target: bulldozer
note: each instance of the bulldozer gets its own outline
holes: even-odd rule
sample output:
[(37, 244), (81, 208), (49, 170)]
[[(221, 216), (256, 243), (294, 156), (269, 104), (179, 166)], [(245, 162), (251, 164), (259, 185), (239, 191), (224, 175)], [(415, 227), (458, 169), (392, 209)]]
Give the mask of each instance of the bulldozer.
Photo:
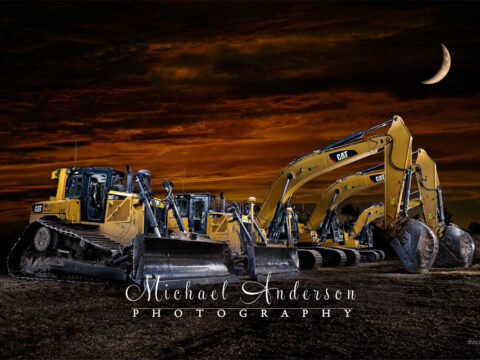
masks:
[[(438, 247), (438, 241), (432, 231), (424, 224), (413, 219), (409, 219), (404, 216), (399, 216), (400, 204), (399, 199), (403, 196), (405, 171), (411, 167), (411, 156), (412, 138), (401, 117), (395, 116), (389, 120), (364, 131), (360, 131), (354, 134), (311, 153), (302, 155), (293, 160), (277, 177), (272, 184), (259, 212), (256, 216), (259, 227), (265, 230), (269, 239), (276, 239), (285, 223), (291, 223), (291, 209), (287, 205), (295, 191), (312, 179), (328, 172), (382, 151), (384, 152), (384, 161), (391, 174), (391, 181), (385, 182), (385, 197), (389, 199), (391, 206), (386, 208), (385, 224), (388, 229), (388, 235), (392, 245), (409, 272), (426, 272), (431, 266)], [(307, 241), (298, 240), (300, 267), (315, 267), (319, 253), (324, 264), (326, 259), (335, 259), (337, 265), (345, 264), (348, 258), (343, 250), (324, 246), (312, 241), (312, 234)], [(365, 133), (375, 130), (391, 123), (388, 134), (372, 136), (361, 140)], [(315, 230), (298, 226), (298, 232), (312, 232)], [(317, 252), (317, 257), (313, 256)]]
[(124, 172), (109, 168), (64, 168), (53, 171), (50, 178), (58, 181), (55, 197), (32, 204), (29, 224), (8, 255), (7, 263), (9, 274), (14, 277), (69, 281), (133, 281), (142, 285), (161, 289), (181, 287), (188, 283), (195, 284), (208, 284), (238, 281), (234, 271), (230, 245), (225, 241), (214, 241), (200, 234), (183, 232), (169, 234), (166, 222), (168, 211), (166, 201), (156, 198), (150, 187), (150, 172), (142, 169), (135, 174), (135, 186), (133, 182), (134, 176), (129, 165)]
[[(227, 242), (231, 247), (234, 264), (235, 274), (239, 276), (245, 275), (254, 280), (264, 280), (269, 276), (272, 280), (300, 275), (297, 249), (293, 245), (283, 241), (270, 241), (252, 219), (242, 213), (238, 205), (234, 202), (227, 205), (223, 193), (219, 195), (218, 207), (216, 197), (208, 193), (184, 193), (172, 195), (173, 184), (163, 183), (171, 199), (170, 204), (176, 210), (169, 214), (168, 227), (170, 231), (178, 230), (179, 223), (187, 233), (201, 234), (214, 241)], [(255, 198), (251, 197), (249, 201), (250, 205), (249, 210), (252, 215)], [(174, 221), (173, 214), (178, 213), (179, 221)]]

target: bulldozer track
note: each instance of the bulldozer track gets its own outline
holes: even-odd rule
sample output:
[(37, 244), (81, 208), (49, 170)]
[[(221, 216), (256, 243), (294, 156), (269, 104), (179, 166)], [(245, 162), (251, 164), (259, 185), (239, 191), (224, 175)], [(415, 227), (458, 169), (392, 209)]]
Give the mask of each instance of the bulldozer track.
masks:
[(7, 258), (7, 267), (9, 275), (15, 278), (25, 280), (54, 281), (58, 282), (77, 283), (104, 284), (109, 282), (104, 279), (90, 278), (85, 276), (70, 274), (61, 278), (55, 275), (33, 276), (28, 276), (21, 272), (19, 264), (23, 251), (24, 247), (28, 242), (28, 233), (31, 228), (37, 224), (44, 226), (56, 232), (84, 242), (111, 255), (123, 251), (123, 246), (103, 235), (98, 234), (91, 231), (82, 229), (77, 231), (68, 226), (51, 220), (40, 219), (27, 226), (22, 234), (12, 248)]

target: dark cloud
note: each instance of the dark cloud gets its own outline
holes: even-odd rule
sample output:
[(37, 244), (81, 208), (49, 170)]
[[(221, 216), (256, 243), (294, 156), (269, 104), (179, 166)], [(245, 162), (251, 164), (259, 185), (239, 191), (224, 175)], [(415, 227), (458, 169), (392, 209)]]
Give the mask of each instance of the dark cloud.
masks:
[[(385, 120), (397, 112), (404, 117), (414, 137), (414, 147), (424, 147), (437, 162), (447, 198), (469, 207), (466, 197), (480, 199), (477, 140), (480, 131), (478, 94), (479, 40), (478, 5), (467, 3), (395, 3), (241, 2), (183, 2), (179, 3), (0, 3), (0, 137), (0, 188), (7, 189), (0, 196), (3, 208), (13, 209), (15, 203), (21, 203), (17, 210), (1, 213), (13, 219), (24, 219), (29, 211), (28, 202), (48, 197), (47, 192), (26, 192), (32, 188), (51, 186), (50, 170), (73, 164), (73, 148), (77, 139), (79, 165), (122, 167), (127, 161), (137, 168), (150, 168), (156, 176), (183, 183), (183, 171), (187, 169), (186, 190), (223, 191), (236, 200), (254, 195), (261, 199), (276, 174), (294, 158)], [(341, 171), (331, 172), (299, 192), (298, 197), (306, 201), (339, 177), (377, 163), (378, 159), (369, 159)], [(452, 55), (452, 67), (447, 77), (434, 87), (419, 83), (435, 73), (441, 62), (440, 42), (445, 43)], [(154, 178), (154, 186), (160, 185), (160, 178)]]

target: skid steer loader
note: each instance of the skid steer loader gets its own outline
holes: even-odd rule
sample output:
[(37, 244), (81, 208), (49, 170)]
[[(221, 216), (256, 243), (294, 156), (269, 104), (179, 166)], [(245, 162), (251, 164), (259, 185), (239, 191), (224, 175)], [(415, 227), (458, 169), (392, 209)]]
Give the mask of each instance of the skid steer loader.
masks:
[(47, 201), (37, 202), (32, 205), (30, 223), (11, 250), (7, 260), (9, 274), (14, 277), (50, 280), (79, 281), (132, 280), (140, 284), (165, 288), (183, 287), (187, 282), (194, 284), (205, 284), (237, 281), (233, 271), (233, 264), (228, 243), (219, 241), (215, 242), (190, 234), (182, 234), (178, 236), (169, 236), (165, 222), (166, 209), (162, 201), (154, 198), (150, 185), (150, 172), (141, 169), (135, 176), (138, 192), (133, 185), (133, 174), (128, 164), (126, 173), (109, 168), (63, 168), (52, 172), (51, 178), (58, 180), (56, 195)]

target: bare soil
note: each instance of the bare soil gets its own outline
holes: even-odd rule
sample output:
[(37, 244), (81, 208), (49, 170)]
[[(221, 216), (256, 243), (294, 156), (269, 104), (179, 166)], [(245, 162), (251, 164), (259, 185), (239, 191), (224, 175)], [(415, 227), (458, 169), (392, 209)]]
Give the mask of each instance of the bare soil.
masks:
[[(480, 358), (480, 264), (468, 269), (435, 269), (425, 275), (414, 275), (406, 273), (398, 261), (386, 261), (380, 264), (362, 264), (358, 267), (337, 269), (325, 268), (315, 272), (304, 272), (300, 278), (272, 282), (270, 286), (284, 289), (288, 293), (294, 286), (296, 280), (300, 281), (299, 295), (306, 289), (319, 289), (323, 295), (328, 287), (330, 300), (283, 300), (267, 305), (264, 297), (250, 306), (241, 302), (253, 299), (242, 292), (242, 283), (227, 285), (227, 300), (181, 300), (129, 302), (125, 296), (126, 284), (79, 284), (16, 280), (3, 275), (0, 280), (0, 357), (13, 359), (30, 358), (193, 358), (316, 358), (326, 359), (343, 358), (373, 359), (462, 358)], [(151, 310), (142, 310), (134, 319), (132, 307), (183, 309), (183, 317), (176, 318), (172, 310), (162, 310), (160, 318), (152, 318)], [(322, 316), (323, 312), (312, 308), (336, 308), (341, 307), (353, 308), (348, 319), (342, 309), (332, 309), (330, 318)], [(226, 308), (226, 317), (218, 317), (217, 310), (205, 309), (200, 319), (194, 308)], [(302, 310), (287, 310), (289, 317), (281, 317), (284, 308), (310, 308), (306, 317), (302, 319)], [(198, 289), (221, 291), (221, 285), (193, 287), (195, 295)], [(354, 301), (344, 299), (347, 289), (354, 289), (356, 297)], [(337, 289), (342, 291), (343, 299), (339, 301), (332, 299)], [(236, 308), (247, 308), (247, 318), (241, 318)], [(260, 311), (251, 307), (267, 309), (268, 318), (262, 318)]]

